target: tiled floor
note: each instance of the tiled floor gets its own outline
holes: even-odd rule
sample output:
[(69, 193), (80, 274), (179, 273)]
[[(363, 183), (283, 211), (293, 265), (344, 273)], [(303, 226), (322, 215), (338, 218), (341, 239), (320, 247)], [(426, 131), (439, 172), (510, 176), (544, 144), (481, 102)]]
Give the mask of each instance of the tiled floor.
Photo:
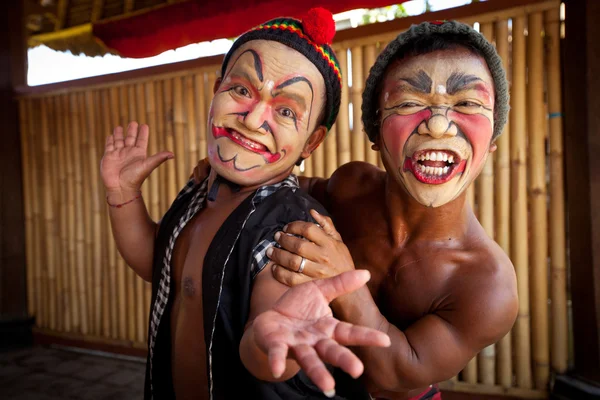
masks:
[(32, 347), (32, 348), (0, 352), (0, 399), (34, 400), (82, 399), (89, 400), (134, 400), (143, 398), (145, 360), (129, 357), (122, 359), (72, 351), (60, 348)]

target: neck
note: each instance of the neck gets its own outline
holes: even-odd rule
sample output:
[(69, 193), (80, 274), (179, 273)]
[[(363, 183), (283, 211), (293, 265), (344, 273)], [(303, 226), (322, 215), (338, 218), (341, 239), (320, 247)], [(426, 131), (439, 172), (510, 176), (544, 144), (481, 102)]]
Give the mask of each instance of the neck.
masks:
[[(226, 201), (237, 198), (244, 198), (262, 186), (279, 183), (290, 175), (292, 171), (292, 168), (289, 169), (263, 182), (258, 183), (254, 185), (244, 186), (240, 185), (236, 187), (221, 181), (215, 201), (216, 202)], [(208, 183), (208, 190), (210, 191), (218, 176), (217, 172), (213, 169), (211, 169), (209, 174)]]
[(425, 239), (429, 241), (456, 239), (464, 237), (469, 226), (468, 222), (472, 215), (472, 211), (466, 200), (466, 190), (455, 199), (448, 203), (438, 207), (427, 207), (418, 202), (391, 176), (387, 174), (385, 195), (387, 211), (395, 241), (397, 245), (408, 240), (414, 240)]

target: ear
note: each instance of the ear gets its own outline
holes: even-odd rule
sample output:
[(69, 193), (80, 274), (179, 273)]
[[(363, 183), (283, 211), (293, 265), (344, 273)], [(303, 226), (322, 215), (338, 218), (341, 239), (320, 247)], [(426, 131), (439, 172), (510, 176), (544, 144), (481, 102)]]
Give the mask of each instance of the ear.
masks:
[(371, 146), (371, 149), (375, 151), (380, 151), (381, 149), (380, 140), (381, 142), (381, 135), (377, 135), (377, 136), (374, 142)]
[(492, 153), (497, 150), (497, 145), (494, 141), (493, 143), (491, 143), (490, 147), (489, 152)]
[(215, 81), (213, 88), (213, 94), (217, 94), (216, 93), (222, 81), (222, 78), (220, 77), (218, 77)]
[(311, 135), (308, 139), (301, 154), (302, 159), (308, 158), (317, 147), (322, 143), (326, 136), (327, 132), (327, 128), (324, 126), (319, 126)]

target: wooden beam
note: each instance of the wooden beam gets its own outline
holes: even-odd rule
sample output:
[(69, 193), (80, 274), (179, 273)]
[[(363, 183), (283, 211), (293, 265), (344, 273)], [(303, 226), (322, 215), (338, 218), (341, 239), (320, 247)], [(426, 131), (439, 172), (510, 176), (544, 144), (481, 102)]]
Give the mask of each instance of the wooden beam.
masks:
[(600, 156), (600, 95), (600, 40), (600, 26), (597, 22), (600, 17), (600, 3), (596, 0), (566, 0), (566, 32), (563, 48), (564, 87), (566, 178), (568, 220), (570, 280), (573, 317), (574, 373), (591, 381), (600, 382)]

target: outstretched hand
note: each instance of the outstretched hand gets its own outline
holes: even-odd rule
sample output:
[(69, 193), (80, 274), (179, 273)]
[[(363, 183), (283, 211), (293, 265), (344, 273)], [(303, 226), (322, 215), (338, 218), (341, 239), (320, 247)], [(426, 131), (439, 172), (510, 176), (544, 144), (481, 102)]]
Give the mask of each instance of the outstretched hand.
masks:
[(125, 193), (139, 191), (143, 182), (150, 174), (156, 168), (166, 160), (173, 158), (173, 153), (164, 151), (148, 157), (147, 152), (149, 132), (149, 127), (145, 124), (138, 128), (137, 122), (132, 122), (128, 125), (126, 138), (124, 137), (122, 126), (115, 128), (113, 134), (109, 136), (106, 141), (105, 152), (101, 162), (101, 175), (107, 193)]
[(331, 278), (311, 281), (294, 287), (287, 291), (275, 304), (272, 309), (259, 315), (253, 322), (254, 335), (257, 345), (268, 357), (270, 369), (274, 377), (279, 378), (285, 371), (287, 357), (294, 359), (316, 385), (327, 395), (332, 397), (335, 392), (335, 382), (324, 363), (339, 367), (355, 378), (362, 374), (364, 367), (360, 359), (345, 346), (371, 346), (386, 347), (390, 345), (390, 339), (387, 334), (377, 330), (340, 321), (333, 317), (329, 304), (334, 299), (362, 287), (370, 278), (370, 273), (365, 270), (357, 270), (344, 273)]

